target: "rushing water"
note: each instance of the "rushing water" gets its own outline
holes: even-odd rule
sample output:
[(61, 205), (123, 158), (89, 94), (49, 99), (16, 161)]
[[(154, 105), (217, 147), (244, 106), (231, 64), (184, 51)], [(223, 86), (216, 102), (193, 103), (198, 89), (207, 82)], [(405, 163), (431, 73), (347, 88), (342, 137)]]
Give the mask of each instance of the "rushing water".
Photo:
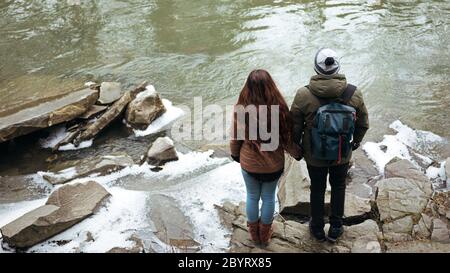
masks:
[(87, 80), (118, 80), (127, 88), (146, 80), (150, 81), (162, 95), (177, 104), (192, 105), (194, 96), (201, 96), (204, 103), (230, 104), (234, 102), (247, 75), (253, 68), (265, 68), (272, 74), (290, 103), (297, 88), (307, 83), (310, 76), (314, 74), (312, 67), (313, 57), (317, 49), (324, 46), (335, 48), (341, 56), (342, 69), (349, 81), (362, 89), (369, 110), (372, 129), (368, 138), (378, 138), (384, 134), (392, 120), (399, 119), (413, 127), (434, 132), (449, 139), (450, 95), (450, 64), (449, 43), (450, 1), (384, 1), (380, 0), (316, 1), (225, 1), (199, 0), (195, 1), (175, 0), (130, 0), (60, 1), (2, 0), (0, 4), (0, 87), (1, 109), (13, 109), (36, 99), (44, 92), (61, 92)]

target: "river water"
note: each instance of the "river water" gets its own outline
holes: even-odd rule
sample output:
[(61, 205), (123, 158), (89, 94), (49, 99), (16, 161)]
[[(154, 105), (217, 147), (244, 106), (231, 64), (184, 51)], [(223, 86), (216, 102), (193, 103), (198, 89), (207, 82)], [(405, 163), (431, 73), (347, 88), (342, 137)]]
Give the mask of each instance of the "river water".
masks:
[[(253, 68), (265, 68), (272, 74), (290, 104), (297, 89), (306, 84), (314, 72), (312, 67), (314, 54), (320, 47), (332, 47), (341, 55), (342, 73), (363, 92), (370, 115), (371, 128), (366, 139), (379, 142), (383, 135), (390, 133), (389, 124), (398, 119), (413, 128), (432, 132), (450, 140), (449, 120), (450, 116), (450, 56), (449, 45), (450, 1), (384, 1), (380, 0), (314, 1), (148, 0), (78, 0), (63, 1), (1, 0), (0, 7), (0, 113), (9, 113), (25, 107), (45, 96), (67, 92), (82, 85), (87, 81), (119, 81), (126, 90), (147, 79), (166, 98), (177, 104), (192, 106), (194, 97), (202, 97), (204, 105), (211, 104), (227, 105), (235, 102), (246, 77)], [(35, 173), (40, 170), (48, 170), (49, 162), (86, 157), (124, 150), (137, 161), (156, 136), (136, 138), (120, 121), (110, 127), (95, 140), (94, 147), (77, 151), (61, 152), (55, 157), (48, 149), (42, 149), (35, 138), (22, 140), (1, 149), (0, 176)], [(205, 187), (222, 187), (219, 192), (234, 191), (241, 201), (243, 192), (240, 174), (236, 166), (221, 168), (216, 173), (193, 178), (192, 185), (178, 190), (182, 195), (187, 189), (191, 199), (182, 196), (181, 200), (195, 204), (206, 201), (193, 198), (204, 194)], [(161, 180), (155, 173), (117, 182), (126, 189), (146, 191), (161, 190), (166, 184), (157, 185)], [(209, 162), (208, 155), (203, 159), (188, 154), (168, 172), (179, 169), (192, 172), (191, 163), (200, 166), (188, 179), (208, 171), (223, 163), (214, 161), (205, 167), (202, 160)], [(440, 161), (450, 155), (450, 150), (447, 144), (445, 149), (439, 149)], [(171, 186), (187, 179), (183, 176), (166, 182)], [(204, 145), (206, 141), (185, 144), (194, 149)], [(210, 207), (216, 201), (206, 198)], [(220, 183), (212, 184), (208, 181), (217, 179)], [(191, 186), (199, 183), (201, 187), (197, 189)], [(201, 214), (202, 210), (194, 211), (193, 215)]]
[(3, 108), (13, 107), (33, 99), (45, 90), (53, 88), (58, 92), (67, 89), (76, 80), (117, 80), (127, 87), (148, 79), (162, 95), (176, 103), (191, 105), (193, 96), (202, 96), (204, 103), (228, 104), (234, 102), (249, 71), (255, 68), (265, 68), (273, 75), (288, 101), (292, 101), (296, 89), (307, 83), (310, 76), (314, 74), (312, 67), (313, 56), (318, 48), (326, 46), (336, 49), (341, 56), (342, 69), (349, 81), (362, 89), (371, 115), (372, 135), (381, 135), (386, 125), (398, 118), (413, 127), (431, 131), (446, 137), (450, 136), (447, 124), (450, 116), (450, 64), (449, 43), (450, 1), (384, 1), (380, 0), (322, 1), (234, 1), (134, 0), (59, 1), (53, 0), (31, 1), (13, 1), (5, 0), (0, 2), (0, 97)]

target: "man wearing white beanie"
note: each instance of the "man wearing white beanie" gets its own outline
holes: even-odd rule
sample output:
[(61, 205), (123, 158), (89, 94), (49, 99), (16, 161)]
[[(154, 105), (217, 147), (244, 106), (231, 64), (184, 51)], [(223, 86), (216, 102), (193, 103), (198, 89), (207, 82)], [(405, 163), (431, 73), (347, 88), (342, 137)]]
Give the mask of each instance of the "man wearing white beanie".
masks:
[[(306, 161), (311, 182), (311, 191), (310, 198), (311, 208), (310, 231), (313, 237), (320, 241), (328, 240), (334, 242), (343, 234), (343, 216), (344, 212), (346, 179), (352, 151), (358, 148), (365, 134), (369, 127), (368, 114), (361, 91), (347, 82), (345, 75), (338, 73), (341, 67), (337, 54), (333, 49), (323, 48), (316, 53), (314, 60), (314, 69), (317, 75), (312, 76), (308, 85), (299, 89), (291, 107), (291, 113), (294, 124), (294, 141), (302, 147), (303, 155)], [(328, 175), (331, 188), (331, 207), (329, 219), (330, 228), (326, 237), (324, 230), (324, 199)]]

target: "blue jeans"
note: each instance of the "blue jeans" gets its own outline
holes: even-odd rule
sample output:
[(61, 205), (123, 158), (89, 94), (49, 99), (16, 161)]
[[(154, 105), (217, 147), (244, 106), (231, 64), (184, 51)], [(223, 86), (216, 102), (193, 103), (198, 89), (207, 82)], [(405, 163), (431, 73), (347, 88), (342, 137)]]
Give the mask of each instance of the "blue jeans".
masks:
[(273, 217), (275, 209), (275, 193), (278, 182), (278, 179), (274, 181), (268, 182), (262, 182), (256, 179), (242, 169), (242, 173), (246, 186), (247, 193), (246, 206), (247, 221), (251, 223), (257, 222), (259, 218), (259, 202), (262, 198), (261, 217), (261, 222), (264, 224), (271, 224), (273, 220)]

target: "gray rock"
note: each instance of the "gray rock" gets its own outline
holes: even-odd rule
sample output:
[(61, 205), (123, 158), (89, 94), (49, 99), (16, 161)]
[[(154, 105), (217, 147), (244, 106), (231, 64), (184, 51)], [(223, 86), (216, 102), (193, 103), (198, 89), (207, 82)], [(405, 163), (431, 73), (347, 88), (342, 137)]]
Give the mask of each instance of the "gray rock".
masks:
[(153, 143), (147, 153), (147, 159), (146, 159), (148, 163), (156, 166), (160, 166), (166, 163), (166, 162), (178, 160), (178, 156), (172, 140), (168, 137), (158, 137)]
[[(307, 169), (306, 164), (304, 160), (298, 161), (292, 160), (289, 156), (285, 170), (285, 174), (280, 179), (278, 195), (280, 210), (280, 214), (285, 215), (293, 214), (291, 215), (309, 216), (310, 212), (310, 180)], [(370, 199), (361, 198), (347, 191), (346, 196), (344, 216), (347, 221), (358, 221), (359, 218), (366, 218), (371, 210)], [(328, 215), (330, 208), (330, 191), (327, 190), (325, 196), (325, 206), (326, 212)]]
[(429, 239), (431, 235), (432, 222), (432, 218), (427, 215), (422, 213), (422, 216), (419, 221), (413, 228), (413, 238), (421, 240), (425, 239)]
[(151, 85), (144, 91), (138, 94), (135, 99), (128, 104), (125, 116), (127, 123), (131, 125), (133, 128), (142, 130), (147, 128), (154, 120), (163, 114), (166, 110), (161, 99), (159, 95)]
[(116, 154), (114, 155), (108, 155), (92, 158), (85, 158), (87, 159), (68, 161), (56, 166), (47, 173), (43, 175), (43, 178), (54, 185), (65, 183), (77, 178), (81, 178), (95, 173), (102, 176), (129, 166), (133, 165), (134, 163), (131, 157), (125, 154)]
[(122, 96), (121, 84), (117, 82), (102, 82), (100, 86), (100, 91), (99, 95), (98, 102), (102, 104), (108, 104), (112, 103), (117, 100)]
[(450, 243), (450, 235), (447, 223), (446, 223), (440, 219), (435, 218), (434, 220), (433, 218), (433, 228), (431, 236), (431, 240), (437, 242), (446, 243)]
[(133, 90), (125, 92), (121, 97), (110, 106), (108, 108), (103, 114), (94, 121), (90, 123), (76, 131), (70, 141), (72, 141), (75, 146), (77, 146), (84, 141), (93, 139), (104, 129), (112, 122), (121, 116), (125, 109), (128, 104), (135, 98), (137, 94), (145, 90), (147, 82), (143, 82)]
[(383, 224), (382, 227), (384, 239), (390, 241), (403, 241), (410, 240), (412, 239), (413, 221), (412, 217), (410, 216), (405, 216), (405, 217), (389, 222)]
[(24, 248), (28, 248), (53, 236), (65, 230), (93, 214), (98, 209), (102, 202), (106, 198), (110, 195), (102, 186), (95, 182), (91, 181), (86, 183), (82, 183), (65, 185), (55, 190), (49, 197), (46, 204), (29, 212), (1, 228), (0, 229), (4, 240), (10, 247)]
[(425, 194), (430, 195), (433, 191), (431, 182), (425, 174), (421, 171), (416, 168), (410, 161), (405, 159), (400, 160), (397, 158), (395, 158), (385, 166), (385, 177), (388, 178), (395, 178), (395, 177), (408, 179), (416, 184)]
[(178, 248), (184, 251), (198, 251), (200, 244), (194, 240), (193, 226), (188, 217), (184, 215), (184, 214), (176, 204), (176, 201), (172, 198), (168, 196), (158, 194), (156, 195), (151, 195), (149, 199), (149, 214), (150, 218), (153, 223), (156, 230), (155, 235), (162, 241), (167, 244)]
[(0, 142), (1, 142), (45, 128), (71, 120), (86, 112), (89, 107), (94, 104), (98, 96), (98, 92), (88, 88), (61, 95), (54, 97), (47, 98), (41, 101), (37, 104), (13, 113), (5, 115), (0, 112)]
[(412, 180), (403, 178), (389, 178), (378, 181), (376, 185), (378, 189), (378, 193), (376, 199), (377, 206), (380, 214), (381, 221), (392, 220), (403, 217), (407, 215), (419, 215), (425, 208), (431, 195), (427, 187), (421, 187), (416, 180)]
[[(309, 215), (310, 209), (310, 179), (307, 170), (305, 160), (298, 161), (294, 160), (289, 156), (286, 160), (285, 172), (280, 179), (277, 197), (278, 197), (280, 214)], [(326, 193), (325, 203), (329, 204), (330, 196), (328, 192)]]

